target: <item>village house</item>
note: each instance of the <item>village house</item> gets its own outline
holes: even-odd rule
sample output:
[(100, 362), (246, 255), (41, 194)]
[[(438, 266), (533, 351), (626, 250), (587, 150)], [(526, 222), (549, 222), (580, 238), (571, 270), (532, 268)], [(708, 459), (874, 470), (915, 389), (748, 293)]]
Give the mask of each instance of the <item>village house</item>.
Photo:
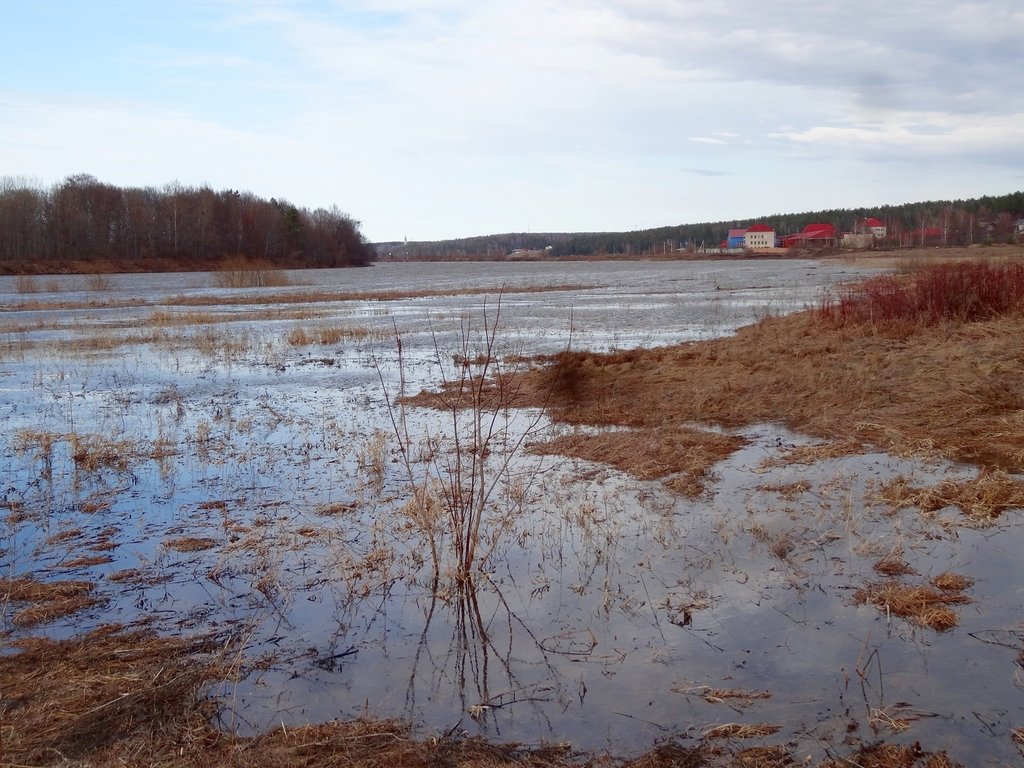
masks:
[(745, 229), (743, 247), (750, 249), (755, 249), (774, 248), (776, 244), (775, 230), (762, 222)]
[(743, 248), (745, 244), (745, 235), (748, 229), (744, 228), (738, 229), (729, 229), (726, 243), (726, 247), (730, 249), (736, 249)]

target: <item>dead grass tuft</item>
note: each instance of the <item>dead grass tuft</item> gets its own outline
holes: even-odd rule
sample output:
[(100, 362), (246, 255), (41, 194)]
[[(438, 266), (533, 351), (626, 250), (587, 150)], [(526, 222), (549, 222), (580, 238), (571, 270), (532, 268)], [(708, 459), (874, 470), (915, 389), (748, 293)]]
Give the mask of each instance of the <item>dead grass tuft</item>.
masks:
[(935, 576), (930, 582), (939, 589), (948, 592), (961, 592), (973, 586), (974, 581), (967, 577), (947, 571)]
[(333, 502), (317, 505), (314, 509), (315, 514), (323, 516), (334, 516), (351, 513), (358, 508), (357, 502)]
[(94, 583), (82, 580), (69, 580), (50, 582), (43, 582), (27, 576), (17, 578), (0, 578), (0, 602), (13, 601), (40, 602), (86, 595), (94, 589)]
[(794, 501), (811, 489), (811, 483), (807, 480), (802, 480), (788, 483), (764, 484), (757, 487), (757, 490), (761, 492), (771, 492), (777, 494), (783, 499), (789, 501)]
[(776, 746), (761, 746), (744, 749), (735, 755), (735, 768), (786, 768), (797, 764), (790, 751), (784, 747)]
[(99, 603), (99, 599), (89, 596), (95, 586), (92, 582), (80, 580), (68, 580), (52, 582), (44, 582), (28, 577), (0, 579), (0, 604), (11, 603), (32, 603), (15, 611), (12, 617), (12, 623), (16, 626), (26, 628), (49, 622), (74, 613)]
[[(854, 597), (856, 603), (874, 605), (887, 613), (904, 618), (919, 626), (941, 631), (957, 626), (958, 620), (957, 614), (948, 606), (971, 602), (967, 596), (960, 594), (960, 590), (942, 589), (921, 585), (907, 585), (893, 580), (869, 583), (857, 591)], [(963, 580), (964, 588), (971, 583), (963, 577), (956, 577)], [(952, 583), (954, 574), (947, 574), (950, 578), (948, 583)]]
[(162, 544), (166, 548), (178, 552), (194, 552), (207, 550), (217, 546), (217, 540), (207, 537), (182, 537), (180, 538), (166, 541)]
[(71, 596), (52, 600), (28, 606), (15, 612), (12, 618), (12, 623), (17, 627), (27, 628), (50, 622), (73, 614), (86, 609), (101, 602), (99, 599), (86, 596)]
[(82, 555), (82, 556), (61, 562), (60, 566), (64, 568), (72, 568), (91, 567), (97, 565), (101, 565), (109, 563), (113, 561), (112, 557), (108, 555)]
[(931, 753), (923, 751), (919, 743), (909, 745), (879, 744), (863, 747), (852, 757), (831, 757), (821, 764), (820, 768), (963, 768), (960, 764), (953, 761), (943, 752)]
[(728, 723), (711, 727), (703, 732), (703, 737), (708, 739), (733, 738), (743, 739), (748, 738), (759, 738), (772, 735), (781, 730), (781, 726), (767, 723), (751, 724)]
[(385, 334), (381, 331), (360, 327), (322, 326), (307, 328), (298, 325), (290, 331), (287, 338), (289, 344), (296, 347), (303, 346), (319, 345), (324, 346), (336, 345), (344, 341), (348, 342), (385, 339)]
[(826, 295), (819, 305), (819, 315), (827, 321), (839, 324), (864, 323), (880, 326), (897, 324), (934, 324), (950, 319), (965, 322), (987, 320), (1017, 312), (1024, 306), (1024, 265), (1017, 263), (991, 263), (977, 260), (936, 264), (901, 275), (880, 275), (859, 283), (842, 286)]
[(913, 574), (914, 570), (903, 560), (902, 553), (897, 552), (889, 555), (875, 562), (872, 567), (877, 572), (883, 575), (892, 577)]
[(947, 507), (956, 507), (974, 521), (989, 522), (997, 518), (1005, 511), (1012, 508), (1024, 508), (1024, 482), (1000, 470), (981, 472), (976, 478), (969, 480), (948, 479), (935, 486), (925, 488), (912, 486), (906, 478), (900, 476), (883, 486), (878, 493), (879, 499), (898, 509), (916, 507), (924, 514), (931, 514)]
[(137, 456), (138, 452), (137, 446), (129, 441), (112, 439), (101, 435), (72, 433), (69, 437), (71, 448), (71, 454), (77, 468), (88, 472), (92, 472), (102, 468), (112, 468), (121, 471), (127, 471), (131, 459)]
[(672, 686), (671, 690), (686, 695), (696, 695), (708, 703), (745, 707), (751, 705), (754, 701), (770, 699), (772, 695), (767, 691), (751, 691), (739, 689), (727, 689), (715, 688), (706, 685), (686, 684)]
[(609, 464), (642, 479), (663, 479), (669, 488), (691, 498), (699, 496), (705, 489), (705, 484), (714, 465), (730, 455), (747, 442), (742, 438), (685, 427), (676, 427), (651, 431), (621, 430), (563, 436), (531, 448), (533, 452), (564, 455)]

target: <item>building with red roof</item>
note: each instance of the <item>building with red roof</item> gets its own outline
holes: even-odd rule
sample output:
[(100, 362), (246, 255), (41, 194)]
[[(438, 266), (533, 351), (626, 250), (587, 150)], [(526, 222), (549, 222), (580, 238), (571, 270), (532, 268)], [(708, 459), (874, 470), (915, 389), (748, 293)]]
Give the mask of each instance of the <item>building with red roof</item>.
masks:
[(825, 223), (814, 223), (806, 225), (801, 232), (791, 235), (782, 238), (782, 245), (786, 248), (794, 248), (831, 247), (835, 245), (837, 234), (834, 225)]
[(879, 239), (884, 239), (887, 234), (887, 227), (884, 222), (874, 217), (867, 217), (857, 226), (857, 231), (864, 233), (870, 234)]
[(757, 223), (748, 228), (744, 234), (744, 247), (749, 249), (770, 248), (774, 248), (776, 244), (775, 232), (773, 228), (763, 223)]

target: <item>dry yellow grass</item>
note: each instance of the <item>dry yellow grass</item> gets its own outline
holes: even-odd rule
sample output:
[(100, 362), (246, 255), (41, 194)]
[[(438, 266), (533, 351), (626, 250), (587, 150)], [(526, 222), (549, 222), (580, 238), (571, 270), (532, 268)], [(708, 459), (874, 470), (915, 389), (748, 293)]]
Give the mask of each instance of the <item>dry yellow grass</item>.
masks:
[(666, 479), (666, 484), (681, 494), (694, 498), (702, 492), (709, 471), (716, 463), (747, 442), (741, 438), (681, 426), (647, 431), (631, 430), (619, 430), (589, 434), (566, 435), (530, 448), (533, 452), (572, 456), (592, 461), (607, 463), (642, 479)]
[(182, 537), (173, 540), (165, 541), (163, 546), (168, 549), (179, 552), (192, 552), (208, 550), (216, 546), (217, 542), (215, 539), (207, 537)]
[(80, 580), (69, 580), (50, 582), (43, 582), (27, 577), (0, 579), (0, 605), (30, 603), (14, 611), (11, 621), (15, 626), (26, 628), (49, 622), (74, 613), (101, 602), (90, 595), (95, 586), (92, 582)]
[(749, 724), (728, 723), (714, 726), (705, 730), (702, 735), (708, 739), (731, 738), (758, 738), (772, 735), (781, 730), (781, 726), (767, 723)]
[(85, 555), (65, 561), (59, 565), (63, 568), (69, 568), (88, 567), (105, 564), (112, 562), (113, 558), (107, 555)]
[(291, 346), (336, 345), (344, 341), (364, 341), (368, 339), (379, 340), (386, 338), (387, 334), (383, 331), (359, 327), (331, 326), (316, 326), (308, 328), (303, 326), (297, 326), (290, 331), (287, 337), (287, 341)]
[[(957, 614), (948, 606), (970, 602), (970, 598), (959, 593), (971, 584), (970, 580), (953, 574), (944, 574), (945, 587), (938, 588), (922, 585), (909, 585), (893, 580), (869, 583), (856, 592), (854, 599), (858, 604), (872, 604), (888, 614), (905, 618), (919, 626), (942, 631), (956, 626), (958, 622)], [(949, 587), (955, 583), (963, 585), (958, 589)], [(954, 582), (954, 577), (963, 580)]]
[(947, 507), (957, 507), (968, 517), (979, 522), (987, 522), (996, 518), (1009, 508), (1024, 508), (1024, 482), (1001, 470), (982, 471), (976, 478), (968, 480), (947, 479), (932, 487), (914, 487), (903, 477), (898, 477), (881, 488), (878, 495), (879, 499), (899, 509), (915, 507), (925, 514), (930, 514)]

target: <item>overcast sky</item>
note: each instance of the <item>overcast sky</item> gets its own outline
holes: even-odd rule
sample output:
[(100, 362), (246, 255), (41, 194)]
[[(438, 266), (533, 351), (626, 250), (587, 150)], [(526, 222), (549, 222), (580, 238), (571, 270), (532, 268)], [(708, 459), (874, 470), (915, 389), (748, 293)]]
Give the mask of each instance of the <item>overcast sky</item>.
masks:
[(1024, 189), (1024, 0), (883, 0), (442, 0), (39, 0), (4, 3), (0, 52), (0, 176), (24, 176), (48, 186), (78, 172), (123, 186), (201, 185), (244, 190), (311, 208), (334, 205), (361, 221), (370, 240), (445, 238), (514, 231), (607, 231), (821, 209), (1007, 193)]

